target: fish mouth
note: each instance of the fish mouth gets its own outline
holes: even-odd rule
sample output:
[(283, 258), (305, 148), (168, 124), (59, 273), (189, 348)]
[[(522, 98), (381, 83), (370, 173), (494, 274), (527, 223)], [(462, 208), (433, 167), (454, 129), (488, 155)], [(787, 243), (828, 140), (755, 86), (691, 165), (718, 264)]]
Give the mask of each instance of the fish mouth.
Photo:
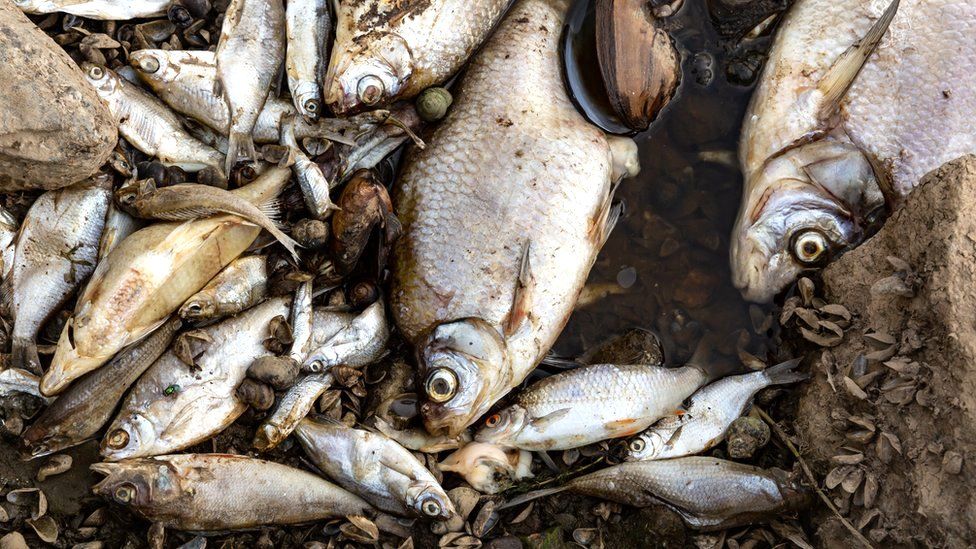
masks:
[(92, 487), (92, 492), (100, 494), (105, 489), (112, 479), (112, 477), (122, 469), (122, 465), (117, 463), (98, 462), (90, 465), (90, 470), (96, 473), (106, 476)]

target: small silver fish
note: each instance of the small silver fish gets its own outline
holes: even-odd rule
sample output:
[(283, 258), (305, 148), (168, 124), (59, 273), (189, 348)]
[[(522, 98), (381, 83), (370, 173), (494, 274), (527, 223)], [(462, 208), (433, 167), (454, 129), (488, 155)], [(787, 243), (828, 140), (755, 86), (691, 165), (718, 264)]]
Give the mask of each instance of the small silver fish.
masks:
[(288, 84), (295, 107), (302, 116), (311, 120), (317, 120), (323, 112), (322, 87), (325, 71), (328, 63), (327, 49), (330, 42), (331, 22), (328, 0), (288, 0), (286, 8), (286, 30), (287, 34), (286, 69)]
[(297, 141), (293, 122), (284, 122), (282, 130), (282, 144), (290, 148), (294, 155), (294, 163), (292, 167), (308, 208), (314, 218), (321, 220), (326, 218), (332, 211), (338, 208), (329, 196), (332, 185), (325, 176), (321, 168), (304, 153)]
[(320, 396), (331, 387), (334, 380), (333, 376), (327, 372), (317, 374), (310, 374), (299, 380), (278, 400), (275, 411), (260, 424), (256, 432), (253, 442), (253, 446), (263, 452), (275, 448), (288, 437), (308, 414)]
[(290, 351), (289, 356), (299, 364), (303, 363), (310, 349), (314, 320), (314, 312), (312, 307), (313, 289), (312, 280), (299, 284), (293, 301), (290, 322), (291, 322), (293, 342)]
[(179, 315), (186, 320), (213, 320), (236, 314), (250, 308), (264, 300), (267, 293), (267, 257), (260, 255), (255, 255), (236, 259), (228, 265), (202, 289), (187, 300), (179, 310)]
[(225, 170), (228, 174), (239, 159), (245, 157), (250, 160), (256, 160), (252, 134), (271, 88), (285, 57), (285, 13), (282, 0), (232, 0), (226, 11), (216, 52), (217, 81), (220, 93), (224, 96), (229, 107), (231, 121), (229, 135), (229, 146)]
[(379, 299), (356, 317), (354, 321), (342, 329), (312, 351), (305, 360), (302, 367), (305, 371), (318, 372), (325, 371), (334, 366), (343, 365), (355, 368), (373, 363), (386, 353), (386, 344), (390, 335), (390, 330), (383, 301)]
[(165, 15), (173, 0), (13, 0), (14, 4), (23, 11), (30, 14), (47, 14), (61, 12), (90, 19), (118, 21), (122, 20), (159, 17)]
[(801, 363), (798, 358), (760, 371), (721, 379), (696, 392), (690, 399), (690, 403), (680, 414), (664, 418), (629, 443), (626, 460), (646, 460), (675, 458), (704, 452), (722, 441), (728, 428), (735, 419), (741, 416), (750, 405), (756, 392), (771, 385), (794, 383), (810, 376), (792, 371)]
[(331, 420), (315, 421), (305, 418), (294, 432), (306, 453), (320, 470), (343, 487), (358, 494), (379, 509), (399, 515), (424, 517), (430, 519), (447, 520), (456, 514), (453, 504), (429, 470), (411, 453), (393, 441), (380, 434), (352, 428)]
[(219, 454), (182, 454), (112, 463), (98, 463), (91, 466), (91, 470), (108, 476), (92, 488), (93, 492), (116, 503), (127, 507), (144, 518), (168, 528), (198, 532), (214, 532), (254, 528), (265, 525), (279, 525), (305, 523), (352, 515), (372, 515), (376, 511), (360, 498), (311, 473), (276, 463), (242, 456)]
[(123, 240), (141, 228), (143, 224), (137, 219), (121, 209), (116, 205), (115, 201), (111, 201), (106, 218), (105, 225), (99, 245), (98, 257), (99, 261), (108, 256), (110, 252), (116, 248)]
[(16, 247), (15, 239), (19, 230), (19, 226), (16, 219), (7, 209), (0, 206), (0, 276), (6, 279), (13, 265), (13, 259)]
[(47, 398), (41, 393), (39, 388), (40, 380), (39, 376), (31, 372), (16, 368), (7, 368), (0, 370), (0, 397), (7, 397), (19, 393), (29, 394), (46, 400)]

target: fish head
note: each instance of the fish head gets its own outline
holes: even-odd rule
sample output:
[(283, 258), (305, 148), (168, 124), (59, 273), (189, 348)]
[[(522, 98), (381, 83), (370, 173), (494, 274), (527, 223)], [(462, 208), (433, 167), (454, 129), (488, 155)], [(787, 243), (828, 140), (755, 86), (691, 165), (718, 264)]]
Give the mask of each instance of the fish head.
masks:
[(112, 425), (106, 434), (100, 445), (100, 453), (106, 460), (115, 461), (148, 455), (157, 436), (155, 427), (149, 419), (140, 414), (132, 414), (121, 418)]
[(506, 375), (508, 368), (507, 350), (503, 339), (496, 329), (480, 319), (470, 318), (436, 326), (418, 349), (419, 383), (423, 389), (424, 401), (421, 406), (421, 411), (427, 431), (434, 435), (456, 436), (475, 421), (502, 395), (498, 389), (510, 376)]
[(116, 73), (103, 66), (87, 62), (82, 64), (86, 80), (94, 87), (99, 96), (106, 100), (120, 91), (122, 85), (121, 81)]
[(822, 268), (839, 254), (860, 244), (877, 225), (885, 210), (885, 199), (871, 162), (865, 154), (848, 142), (819, 141), (797, 147), (768, 162), (746, 187), (748, 192), (740, 208), (731, 243), (731, 262), (733, 283), (749, 301), (768, 302), (802, 273)]
[(21, 455), (23, 459), (30, 460), (53, 454), (77, 444), (68, 433), (63, 432), (65, 426), (38, 421), (26, 429), (21, 436)]
[(478, 491), (489, 494), (496, 494), (510, 487), (514, 481), (532, 476), (531, 471), (531, 452), (512, 448), (508, 450), (493, 444), (474, 442), (468, 444), (451, 454), (443, 461), (437, 464), (441, 471), (456, 473), (464, 477), (467, 482)]
[(431, 482), (418, 480), (411, 483), (406, 490), (406, 504), (420, 517), (435, 520), (447, 520), (456, 515), (456, 511), (451, 500), (439, 485)]
[(174, 502), (179, 500), (182, 494), (179, 478), (170, 465), (163, 461), (154, 459), (136, 459), (118, 463), (96, 463), (91, 465), (92, 471), (105, 475), (106, 477), (92, 487), (93, 492), (111, 501), (143, 512), (144, 516), (152, 516), (152, 510), (169, 506)]
[(180, 65), (170, 62), (170, 57), (162, 54), (159, 50), (148, 49), (131, 52), (129, 56), (129, 63), (135, 70), (140, 79), (154, 89), (158, 86), (174, 82), (180, 73)]
[(342, 116), (385, 105), (396, 99), (404, 89), (413, 72), (413, 55), (406, 41), (395, 33), (372, 33), (361, 44), (351, 48), (336, 48), (326, 79), (326, 101), (336, 115)]
[(630, 440), (627, 445), (627, 450), (624, 459), (627, 461), (639, 461), (655, 459), (667, 445), (667, 440), (657, 431), (652, 429)]
[(490, 416), (486, 419), (482, 428), (476, 434), (474, 439), (478, 442), (496, 444), (505, 446), (510, 444), (529, 423), (529, 418), (526, 409), (516, 404), (502, 410)]
[(216, 303), (212, 295), (200, 291), (198, 294), (190, 298), (180, 309), (178, 314), (183, 319), (192, 321), (208, 319), (216, 316)]

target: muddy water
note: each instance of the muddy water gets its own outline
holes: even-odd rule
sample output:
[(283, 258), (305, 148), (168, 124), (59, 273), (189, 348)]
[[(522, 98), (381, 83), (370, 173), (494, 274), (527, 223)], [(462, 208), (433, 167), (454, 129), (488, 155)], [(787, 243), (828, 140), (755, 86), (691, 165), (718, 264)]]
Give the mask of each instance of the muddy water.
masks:
[[(732, 284), (728, 262), (729, 236), (740, 199), (742, 177), (736, 161), (737, 139), (758, 69), (769, 42), (769, 31), (756, 39), (740, 41), (726, 19), (712, 20), (706, 0), (687, 0), (679, 13), (665, 22), (682, 51), (682, 84), (670, 105), (649, 130), (634, 137), (640, 147), (642, 170), (637, 178), (625, 181), (616, 195), (625, 205), (625, 216), (617, 226), (589, 276), (591, 288), (608, 295), (576, 311), (554, 351), (561, 356), (574, 356), (609, 336), (636, 326), (651, 330), (661, 337), (669, 362), (681, 362), (687, 355), (691, 344), (704, 329), (724, 336), (725, 350), (733, 352), (738, 330), (753, 331), (748, 307)], [(783, 7), (784, 2), (748, 2), (728, 0), (724, 3), (756, 8), (757, 13), (745, 14), (742, 29)], [(752, 335), (752, 348), (761, 347), (761, 339)], [(721, 5), (712, 4), (713, 13), (720, 13)], [(727, 35), (719, 34), (717, 23)]]

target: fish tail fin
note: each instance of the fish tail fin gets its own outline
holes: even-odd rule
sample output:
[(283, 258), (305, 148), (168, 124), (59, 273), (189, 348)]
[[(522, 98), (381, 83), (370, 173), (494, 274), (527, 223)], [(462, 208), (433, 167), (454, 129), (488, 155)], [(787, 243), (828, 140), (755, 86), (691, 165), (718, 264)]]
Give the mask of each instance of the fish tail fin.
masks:
[(13, 367), (29, 371), (35, 373), (41, 373), (40, 362), (36, 343), (32, 339), (20, 337), (13, 337), (11, 343), (11, 358)]
[(809, 379), (810, 375), (806, 373), (793, 371), (799, 365), (803, 359), (797, 358), (769, 367), (763, 371), (769, 385), (777, 385), (793, 383)]
[(256, 151), (252, 136), (250, 133), (235, 131), (231, 131), (228, 138), (228, 148), (225, 167), (225, 173), (229, 176), (237, 162), (243, 158), (253, 161), (256, 157)]
[(569, 489), (568, 486), (560, 486), (562, 487), (549, 488), (532, 491), (516, 497), (500, 506), (495, 509), (498, 511), (517, 506), (540, 498), (545, 497), (563, 492)]
[(712, 352), (718, 340), (718, 336), (711, 332), (704, 334), (698, 343), (692, 357), (688, 360), (687, 365), (695, 367), (702, 371), (709, 382), (737, 373), (742, 369), (736, 362), (726, 359), (713, 359)]
[(295, 240), (276, 227), (273, 226), (269, 228), (269, 232), (287, 249), (297, 262), (299, 259), (297, 248), (302, 247)]

